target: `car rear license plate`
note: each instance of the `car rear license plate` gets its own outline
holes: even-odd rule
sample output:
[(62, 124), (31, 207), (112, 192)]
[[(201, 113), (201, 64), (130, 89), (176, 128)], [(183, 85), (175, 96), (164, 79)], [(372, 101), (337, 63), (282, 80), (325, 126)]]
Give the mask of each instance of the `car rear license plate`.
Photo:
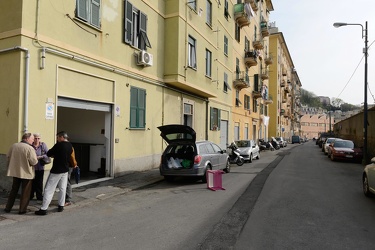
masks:
[(346, 155), (347, 158), (353, 158), (353, 156), (351, 155)]

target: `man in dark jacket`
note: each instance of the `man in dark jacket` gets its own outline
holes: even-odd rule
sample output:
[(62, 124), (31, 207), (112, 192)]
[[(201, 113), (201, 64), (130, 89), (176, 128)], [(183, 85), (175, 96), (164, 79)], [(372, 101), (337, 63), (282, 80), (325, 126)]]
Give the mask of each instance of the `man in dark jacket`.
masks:
[(53, 163), (48, 180), (45, 187), (43, 199), (43, 203), (40, 209), (34, 213), (37, 215), (46, 215), (50, 203), (53, 197), (56, 187), (60, 190), (58, 198), (58, 212), (62, 212), (64, 208), (69, 167), (76, 167), (77, 163), (74, 157), (72, 144), (68, 140), (68, 134), (64, 131), (60, 131), (62, 132), (57, 133), (57, 143), (47, 152), (47, 156), (54, 158)]

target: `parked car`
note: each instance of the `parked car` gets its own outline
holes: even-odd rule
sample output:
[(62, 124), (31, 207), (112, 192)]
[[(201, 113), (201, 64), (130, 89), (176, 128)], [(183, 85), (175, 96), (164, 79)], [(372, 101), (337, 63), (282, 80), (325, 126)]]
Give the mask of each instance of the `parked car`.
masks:
[(287, 145), (287, 141), (283, 139), (285, 138), (282, 137), (278, 137), (274, 138), (276, 139), (280, 146), (281, 147), (286, 147)]
[(228, 173), (230, 172), (230, 168), (229, 157), (225, 150), (221, 149), (218, 145), (210, 141), (196, 141), (196, 133), (191, 127), (184, 125), (173, 124), (171, 125), (159, 126), (158, 128), (161, 132), (160, 136), (168, 143), (168, 145), (162, 154), (160, 165), (160, 173), (167, 181), (171, 181), (178, 176), (191, 176), (200, 177), (203, 182), (207, 182), (207, 170), (223, 170)]
[(328, 138), (327, 138), (323, 144), (322, 148), (322, 152), (324, 152), (324, 154), (328, 154), (329, 144), (333, 142), (333, 141), (337, 139), (338, 138), (330, 137)]
[(237, 140), (239, 141), (235, 141), (235, 143), (238, 147), (240, 152), (240, 154), (244, 159), (245, 161), (252, 162), (253, 159), (260, 159), (260, 151), (259, 147), (255, 142), (254, 140)]
[(349, 140), (335, 140), (328, 146), (330, 147), (329, 151), (330, 157), (332, 161), (337, 160), (341, 160), (352, 161), (361, 162), (362, 160), (362, 150), (359, 148), (355, 147), (353, 141)]
[(293, 135), (291, 140), (292, 144), (297, 143), (301, 144), (299, 143), (301, 143), (300, 138), (300, 136), (294, 135)]
[(371, 160), (371, 164), (365, 166), (362, 177), (363, 189), (364, 194), (368, 197), (370, 197), (374, 195), (375, 193), (375, 158), (374, 156)]

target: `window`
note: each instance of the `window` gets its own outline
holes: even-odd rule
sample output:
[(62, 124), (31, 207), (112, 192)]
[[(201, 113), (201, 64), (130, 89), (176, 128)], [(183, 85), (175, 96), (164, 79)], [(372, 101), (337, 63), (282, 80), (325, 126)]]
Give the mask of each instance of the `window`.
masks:
[(212, 26), (212, 5), (211, 1), (207, 0), (206, 7), (207, 8), (206, 13), (207, 11), (206, 18), (206, 23), (210, 26)]
[(240, 78), (240, 73), (239, 60), (240, 59), (236, 58), (236, 80)]
[(246, 35), (244, 39), (245, 39), (245, 49), (244, 47), (245, 51), (246, 52), (250, 51), (250, 42), (247, 38)]
[(239, 90), (236, 90), (236, 101), (235, 105), (238, 107), (242, 105), (242, 102), (240, 101), (239, 94)]
[(145, 121), (146, 101), (146, 90), (134, 87), (131, 87), (130, 92), (130, 128), (145, 128)]
[(210, 52), (207, 48), (206, 50), (206, 76), (211, 77), (212, 65), (212, 55), (211, 50)]
[(244, 95), (244, 109), (246, 110), (250, 110), (250, 96), (246, 95)]
[(189, 36), (188, 41), (188, 66), (192, 68), (196, 69), (197, 65), (196, 64), (196, 41), (193, 37)]
[(228, 0), (224, 0), (224, 15), (228, 20), (228, 17), (230, 17), (229, 13), (228, 4)]
[(189, 0), (188, 3), (189, 7), (196, 11), (197, 9), (196, 1), (198, 0)]
[(228, 88), (230, 91), (231, 89), (228, 83), (228, 75), (225, 71), (224, 74), (224, 89), (223, 87), (224, 92), (228, 92)]
[(194, 102), (190, 101), (191, 100), (184, 99), (183, 108), (184, 122), (183, 124), (188, 126), (193, 127), (193, 122), (194, 106)]
[(264, 106), (261, 102), (260, 107), (260, 114), (264, 114)]
[(224, 53), (227, 57), (228, 55), (228, 37), (224, 35)]
[(257, 113), (257, 105), (258, 107), (257, 99), (254, 98), (253, 101), (253, 112)]
[(235, 38), (237, 42), (240, 42), (240, 29), (241, 29), (237, 22), (235, 24)]
[(94, 26), (100, 28), (100, 0), (77, 0), (76, 3), (77, 4), (76, 9), (76, 17), (88, 23), (89, 24)]
[(239, 140), (240, 136), (240, 127), (239, 123), (236, 122), (234, 126), (234, 139), (235, 141)]
[(211, 107), (210, 108), (210, 130), (215, 130), (213, 131), (220, 130), (220, 117), (221, 113), (219, 109)]
[(245, 140), (249, 139), (249, 135), (248, 137), (249, 133), (249, 124), (247, 123), (245, 123), (244, 132), (244, 138)]
[(126, 0), (125, 1), (125, 19), (124, 17), (125, 22), (124, 27), (125, 27), (124, 38), (124, 42), (142, 50), (146, 50), (146, 47), (152, 48), (148, 38), (147, 33), (147, 15), (144, 13), (134, 8), (133, 4)]

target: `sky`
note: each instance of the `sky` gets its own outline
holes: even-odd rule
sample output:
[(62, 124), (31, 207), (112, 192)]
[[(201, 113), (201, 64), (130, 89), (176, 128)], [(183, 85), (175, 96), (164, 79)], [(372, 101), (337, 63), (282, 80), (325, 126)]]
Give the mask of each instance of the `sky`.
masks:
[(362, 27), (358, 25), (343, 26), (338, 28), (333, 27), (333, 23), (337, 22), (361, 24), (365, 30), (365, 22), (368, 21), (368, 79), (367, 104), (374, 104), (375, 86), (375, 0), (317, 0), (313, 1), (303, 0), (272, 0), (274, 11), (270, 12), (270, 22), (275, 22), (279, 32), (282, 32), (301, 83), (302, 88), (319, 96), (327, 96), (331, 98), (341, 98), (344, 102), (356, 105), (364, 105), (364, 80), (365, 60), (363, 50), (365, 46), (365, 40), (362, 36)]

